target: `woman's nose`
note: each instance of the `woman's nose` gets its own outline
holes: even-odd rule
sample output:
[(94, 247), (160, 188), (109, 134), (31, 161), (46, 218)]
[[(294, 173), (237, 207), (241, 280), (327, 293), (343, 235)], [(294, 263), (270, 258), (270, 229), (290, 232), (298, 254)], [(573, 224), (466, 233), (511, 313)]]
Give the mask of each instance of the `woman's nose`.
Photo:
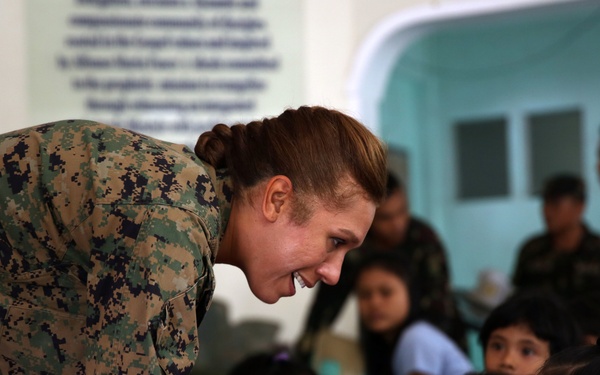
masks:
[(320, 265), (317, 269), (317, 273), (321, 280), (326, 284), (331, 285), (335, 285), (339, 281), (341, 269), (344, 257), (347, 252), (341, 252), (338, 254), (333, 254), (333, 256)]

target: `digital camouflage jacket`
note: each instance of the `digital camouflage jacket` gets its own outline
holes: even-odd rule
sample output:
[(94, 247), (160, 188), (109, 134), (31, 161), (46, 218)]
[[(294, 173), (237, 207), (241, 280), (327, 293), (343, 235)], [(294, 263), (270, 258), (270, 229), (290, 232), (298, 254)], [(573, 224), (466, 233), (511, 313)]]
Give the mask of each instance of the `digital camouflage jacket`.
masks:
[(82, 120), (70, 120), (47, 124), (0, 135), (0, 373), (129, 374), (185, 374), (191, 370), (199, 349), (197, 327), (209, 305), (214, 289), (213, 265), (229, 214), (232, 190), (227, 176), (200, 161), (187, 147), (157, 140), (127, 130)]

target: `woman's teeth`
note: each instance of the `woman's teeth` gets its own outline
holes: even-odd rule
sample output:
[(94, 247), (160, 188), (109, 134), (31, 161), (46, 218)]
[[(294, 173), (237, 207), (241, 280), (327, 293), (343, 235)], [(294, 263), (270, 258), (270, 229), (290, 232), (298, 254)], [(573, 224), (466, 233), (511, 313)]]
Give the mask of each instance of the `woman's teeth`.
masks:
[(302, 278), (299, 274), (298, 272), (294, 272), (293, 275), (296, 281), (297, 281), (301, 288), (305, 288), (306, 286)]

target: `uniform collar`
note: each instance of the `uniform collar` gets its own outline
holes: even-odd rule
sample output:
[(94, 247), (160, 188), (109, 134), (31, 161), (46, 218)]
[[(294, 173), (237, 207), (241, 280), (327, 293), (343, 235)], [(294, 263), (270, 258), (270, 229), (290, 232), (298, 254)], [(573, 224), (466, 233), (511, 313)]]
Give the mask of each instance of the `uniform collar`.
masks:
[(216, 199), (212, 199), (208, 202), (216, 214), (212, 217), (216, 220), (207, 220), (206, 225), (208, 226), (210, 234), (208, 241), (211, 253), (210, 258), (212, 263), (214, 264), (230, 218), (233, 198), (233, 186), (232, 179), (227, 169), (216, 169), (207, 163), (200, 160), (200, 162), (209, 177), (214, 195)]
[(215, 171), (216, 177), (215, 189), (220, 213), (220, 219), (218, 233), (219, 244), (223, 239), (226, 228), (230, 217), (234, 192), (233, 187), (232, 179), (227, 169), (219, 169)]

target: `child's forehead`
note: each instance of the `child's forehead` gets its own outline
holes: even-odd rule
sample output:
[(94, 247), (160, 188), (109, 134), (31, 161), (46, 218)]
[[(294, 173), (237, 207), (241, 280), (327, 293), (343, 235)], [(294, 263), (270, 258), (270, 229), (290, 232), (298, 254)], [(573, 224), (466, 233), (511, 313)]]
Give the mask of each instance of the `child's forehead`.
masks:
[(387, 269), (382, 266), (377, 265), (373, 265), (360, 271), (357, 278), (357, 285), (364, 284), (366, 280), (375, 281), (379, 284), (384, 284), (386, 285), (395, 284), (393, 285), (400, 284), (406, 288), (406, 283), (404, 279), (392, 271)]
[(548, 344), (548, 341), (537, 336), (535, 334), (528, 324), (520, 322), (518, 323), (502, 327), (499, 327), (492, 331), (491, 337), (495, 337), (493, 336), (509, 339), (523, 341), (527, 340), (528, 341), (543, 343)]

